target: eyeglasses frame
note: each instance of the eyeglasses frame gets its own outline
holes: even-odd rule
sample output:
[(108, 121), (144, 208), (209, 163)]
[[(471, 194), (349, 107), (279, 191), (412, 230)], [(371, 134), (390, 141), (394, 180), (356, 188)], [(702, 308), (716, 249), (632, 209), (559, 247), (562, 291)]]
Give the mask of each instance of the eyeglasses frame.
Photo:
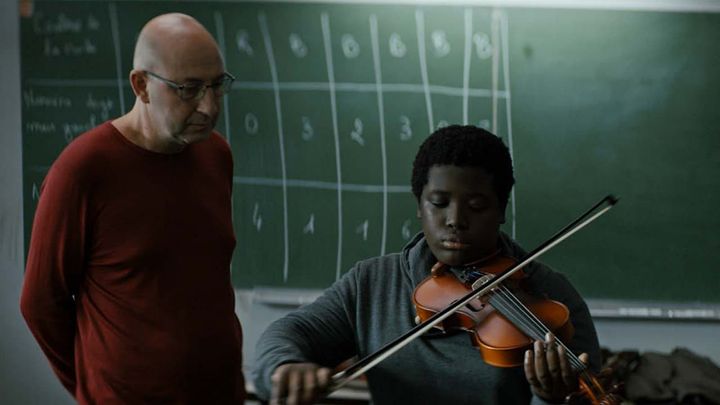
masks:
[[(228, 90), (224, 92), (221, 96), (227, 94), (231, 88), (235, 78), (233, 75), (224, 71), (220, 79), (209, 84), (201, 84), (200, 89), (195, 96), (188, 98), (183, 98), (182, 95), (183, 90), (189, 87), (193, 87), (195, 86), (188, 83), (179, 83), (168, 79), (148, 70), (144, 70), (145, 74), (151, 77), (156, 78), (175, 90), (180, 99), (186, 101), (197, 101), (202, 99), (205, 95), (208, 88), (214, 88), (213, 89), (213, 94), (217, 96), (214, 87), (220, 83), (225, 83), (228, 79), (230, 84), (227, 84)], [(224, 88), (226, 85), (222, 85), (218, 88)]]

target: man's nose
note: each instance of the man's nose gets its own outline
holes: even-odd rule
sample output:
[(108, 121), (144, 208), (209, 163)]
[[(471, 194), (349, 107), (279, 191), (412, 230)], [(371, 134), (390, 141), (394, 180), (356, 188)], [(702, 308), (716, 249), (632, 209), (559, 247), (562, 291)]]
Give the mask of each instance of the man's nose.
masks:
[(211, 88), (207, 88), (204, 95), (202, 97), (198, 102), (197, 111), (206, 115), (213, 118), (217, 115), (219, 111), (220, 97), (216, 97), (214, 90)]

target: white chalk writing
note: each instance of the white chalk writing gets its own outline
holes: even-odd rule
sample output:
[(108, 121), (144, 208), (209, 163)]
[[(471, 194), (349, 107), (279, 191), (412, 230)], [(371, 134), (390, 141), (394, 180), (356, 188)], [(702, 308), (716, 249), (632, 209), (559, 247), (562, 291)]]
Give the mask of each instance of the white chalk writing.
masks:
[(403, 240), (409, 240), (411, 236), (411, 232), (410, 228), (411, 222), (408, 218), (403, 222), (402, 226), (401, 233)]
[(259, 211), (259, 203), (256, 202), (253, 209), (252, 220), (252, 222), (258, 232), (261, 230), (262, 226), (263, 220), (262, 216)]
[(296, 33), (292, 33), (289, 37), (289, 42), (292, 52), (299, 58), (303, 58), (308, 54), (308, 49), (306, 45), (300, 36)]
[(450, 44), (447, 39), (445, 31), (441, 30), (436, 30), (432, 32), (431, 36), (435, 57), (443, 57), (447, 56), (450, 52), (451, 48)]
[(370, 221), (366, 220), (356, 227), (355, 232), (356, 233), (362, 235), (362, 238), (365, 242), (367, 239), (369, 226), (369, 222)]
[(244, 123), (245, 129), (248, 134), (253, 135), (258, 133), (259, 127), (259, 122), (257, 117), (252, 113), (247, 113), (245, 116)]
[(36, 12), (33, 18), (33, 33), (41, 35), (68, 34), (75, 34), (83, 32), (84, 30), (95, 31), (100, 30), (100, 22), (93, 14), (89, 14), (85, 17), (71, 17), (62, 12), (52, 16), (47, 16), (42, 12)]
[(412, 138), (412, 132), (410, 119), (407, 116), (403, 115), (400, 118), (401, 127), (400, 138), (401, 140), (406, 141)]
[(94, 97), (92, 93), (88, 93), (86, 101), (86, 107), (90, 110), (100, 111), (100, 119), (104, 121), (105, 120), (109, 119), (109, 111), (113, 109), (114, 101), (110, 98), (104, 98), (98, 99)]
[(54, 133), (56, 129), (55, 124), (56, 123), (48, 122), (29, 121), (25, 123), (26, 132), (30, 133), (43, 134)]
[(407, 48), (398, 33), (392, 33), (389, 39), (389, 47), (391, 55), (397, 58), (401, 58), (404, 57), (407, 51)]
[(483, 59), (487, 59), (491, 57), (493, 52), (493, 48), (490, 39), (488, 35), (482, 32), (478, 32), (473, 35), (472, 40), (475, 46), (476, 51), (478, 58)]
[(351, 34), (344, 34), (341, 40), (343, 52), (346, 58), (356, 58), (360, 53), (360, 45)]
[(49, 57), (64, 56), (78, 56), (93, 55), (97, 53), (97, 47), (91, 39), (87, 38), (83, 39), (78, 42), (73, 41), (57, 42), (49, 38), (45, 38), (44, 42), (43, 51), (44, 55)]
[(64, 108), (68, 108), (72, 106), (72, 100), (68, 97), (60, 95), (56, 95), (36, 94), (34, 90), (23, 90), (23, 102), (27, 108), (36, 107)]
[(32, 200), (36, 201), (37, 200), (39, 199), (40, 195), (39, 189), (36, 183), (34, 182), (33, 181), (32, 190)]
[(57, 16), (51, 17), (46, 17), (41, 11), (35, 14), (33, 21), (33, 29), (36, 34), (47, 34), (70, 33), (77, 33), (81, 32), (83, 28), (82, 19), (78, 18), (71, 18), (60, 12)]
[(245, 53), (249, 56), (253, 56), (254, 52), (249, 40), (249, 35), (247, 31), (243, 30), (239, 30), (236, 35), (236, 44), (239, 51)]
[(61, 124), (62, 132), (68, 144), (77, 136), (97, 126), (98, 122), (96, 116), (93, 114), (91, 114), (86, 122), (66, 122)]
[(315, 218), (313, 213), (310, 217), (303, 229), (303, 233), (306, 234), (314, 234), (315, 230)]
[(313, 128), (309, 117), (303, 116), (302, 118), (301, 116), (303, 129), (302, 132), (302, 139), (306, 141), (307, 141), (311, 140), (314, 136), (314, 130)]
[(364, 138), (362, 137), (363, 129), (363, 124), (362, 120), (359, 119), (361, 118), (355, 118), (354, 123), (354, 128), (351, 132), (351, 139), (363, 146), (364, 146), (365, 142)]

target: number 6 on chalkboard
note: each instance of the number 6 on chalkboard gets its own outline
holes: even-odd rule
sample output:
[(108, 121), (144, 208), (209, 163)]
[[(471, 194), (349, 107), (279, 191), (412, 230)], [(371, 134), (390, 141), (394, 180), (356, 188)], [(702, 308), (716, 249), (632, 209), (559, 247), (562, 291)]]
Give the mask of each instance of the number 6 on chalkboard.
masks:
[(413, 137), (412, 136), (411, 124), (410, 119), (406, 116), (401, 114), (400, 118), (401, 128), (400, 139), (404, 141), (406, 141)]

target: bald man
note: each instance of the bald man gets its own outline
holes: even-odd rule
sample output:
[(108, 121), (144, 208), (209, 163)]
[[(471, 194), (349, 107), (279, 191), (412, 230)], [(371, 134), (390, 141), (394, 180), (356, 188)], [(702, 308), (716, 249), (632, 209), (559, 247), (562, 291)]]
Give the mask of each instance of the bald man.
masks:
[(131, 112), (80, 135), (56, 159), (44, 181), (34, 221), (21, 302), (23, 316), (64, 387), (82, 404), (242, 404), (245, 395), (242, 368), (242, 331), (234, 310), (234, 297), (229, 268), (235, 241), (231, 218), (232, 158), (228, 145), (214, 129), (223, 95), (230, 89), (233, 79), (226, 71), (217, 44), (207, 30), (193, 18), (180, 14), (166, 14), (148, 21), (138, 37), (130, 79), (136, 100)]

